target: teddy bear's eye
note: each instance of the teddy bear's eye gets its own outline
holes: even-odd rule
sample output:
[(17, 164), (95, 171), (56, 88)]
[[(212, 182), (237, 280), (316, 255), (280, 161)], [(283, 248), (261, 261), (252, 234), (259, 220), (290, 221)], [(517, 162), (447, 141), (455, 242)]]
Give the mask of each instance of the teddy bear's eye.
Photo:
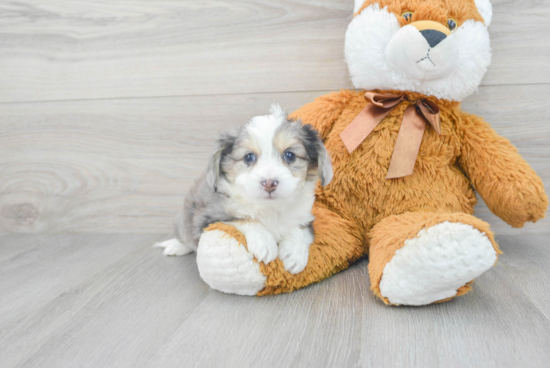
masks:
[(457, 27), (457, 22), (453, 19), (448, 19), (447, 24), (448, 28), (452, 31), (454, 31)]
[(412, 20), (413, 12), (409, 11), (407, 11), (403, 13), (402, 16), (407, 22), (410, 22)]

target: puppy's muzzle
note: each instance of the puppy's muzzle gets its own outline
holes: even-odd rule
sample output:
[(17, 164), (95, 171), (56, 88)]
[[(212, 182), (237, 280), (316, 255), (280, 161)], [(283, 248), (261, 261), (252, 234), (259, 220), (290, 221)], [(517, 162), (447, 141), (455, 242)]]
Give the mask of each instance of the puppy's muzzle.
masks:
[(433, 48), (447, 38), (451, 33), (451, 32), (448, 28), (437, 22), (433, 21), (418, 21), (410, 24), (410, 25), (415, 27), (422, 35), (426, 40), (431, 48)]
[(265, 191), (269, 193), (271, 193), (275, 191), (279, 183), (277, 180), (269, 179), (265, 180), (264, 179), (261, 183), (264, 188)]

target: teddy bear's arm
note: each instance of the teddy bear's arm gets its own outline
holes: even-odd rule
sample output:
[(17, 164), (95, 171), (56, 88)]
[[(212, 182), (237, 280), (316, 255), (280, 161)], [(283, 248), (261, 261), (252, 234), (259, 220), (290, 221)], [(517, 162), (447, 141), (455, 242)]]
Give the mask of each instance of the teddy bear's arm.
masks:
[(303, 123), (312, 125), (319, 133), (323, 140), (327, 137), (331, 130), (334, 123), (340, 116), (351, 96), (351, 91), (341, 91), (332, 93), (319, 97), (312, 102), (305, 105), (294, 112), (289, 117), (293, 119), (301, 119)]
[(500, 136), (491, 128), (489, 124), (479, 117), (464, 113), (461, 120), (460, 132), (462, 137), (460, 164), (462, 168), (471, 181), (474, 187), (484, 200), (492, 212), (512, 226), (520, 228), (528, 221), (535, 222), (544, 217), (548, 206), (548, 199), (541, 179), (522, 157), (510, 141)]

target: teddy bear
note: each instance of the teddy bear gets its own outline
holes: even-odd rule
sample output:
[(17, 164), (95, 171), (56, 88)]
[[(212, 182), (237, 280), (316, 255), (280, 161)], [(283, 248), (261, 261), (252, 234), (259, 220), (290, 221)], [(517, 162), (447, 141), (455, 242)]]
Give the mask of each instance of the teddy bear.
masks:
[(495, 265), (500, 251), (488, 224), (473, 215), (477, 192), (495, 214), (512, 226), (520, 228), (528, 221), (535, 222), (545, 216), (548, 200), (542, 181), (508, 140), (498, 135), (484, 119), (461, 110), (461, 101), (476, 91), (491, 61), (490, 37), (488, 31), (492, 16), (490, 0), (356, 0), (353, 18), (347, 30), (345, 40), (345, 58), (355, 90), (344, 90), (323, 96), (295, 111), (291, 116), (317, 129), (333, 161), (334, 177), (327, 187), (318, 186), (313, 213), (316, 218), (313, 224), (315, 239), (311, 246), (307, 267), (297, 275), (287, 272), (279, 258), (268, 264), (257, 261), (247, 250), (246, 240), (238, 230), (227, 224), (215, 223), (204, 230), (197, 252), (197, 264), (202, 279), (212, 288), (223, 292), (244, 295), (268, 295), (289, 292), (322, 280), (345, 269), (360, 258), (367, 256), (371, 291), (386, 304), (417, 306), (446, 301), (469, 292), (475, 279)]

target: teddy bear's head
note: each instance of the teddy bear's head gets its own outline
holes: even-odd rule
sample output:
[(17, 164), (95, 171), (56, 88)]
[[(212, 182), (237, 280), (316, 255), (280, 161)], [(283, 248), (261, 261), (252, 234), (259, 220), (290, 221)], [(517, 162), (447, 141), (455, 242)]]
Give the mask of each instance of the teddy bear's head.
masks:
[(476, 91), (491, 61), (490, 37), (487, 28), (491, 22), (492, 10), (490, 0), (356, 0), (353, 19), (347, 30), (345, 45), (345, 58), (349, 68), (352, 81), (356, 88), (370, 90), (374, 89), (412, 91), (445, 99), (459, 101)]

